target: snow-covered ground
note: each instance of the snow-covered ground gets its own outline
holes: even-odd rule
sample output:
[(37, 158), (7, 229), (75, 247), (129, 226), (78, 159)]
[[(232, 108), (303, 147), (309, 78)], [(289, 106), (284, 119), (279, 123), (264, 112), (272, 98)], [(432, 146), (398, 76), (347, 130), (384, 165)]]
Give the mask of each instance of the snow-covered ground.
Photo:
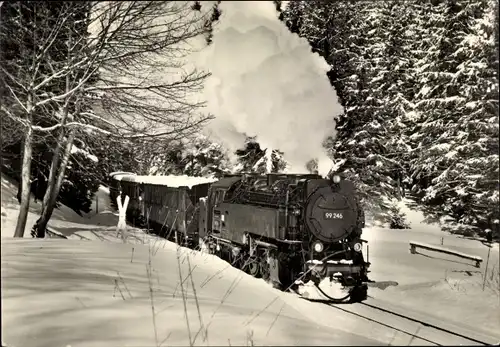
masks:
[[(423, 215), (402, 205), (402, 209), (406, 214), (413, 228), (406, 230), (394, 230), (378, 228), (365, 229), (363, 236), (369, 243), (369, 256), (372, 263), (370, 277), (377, 282), (371, 289), (370, 295), (379, 301), (396, 303), (403, 308), (428, 315), (460, 325), (470, 326), (479, 331), (494, 332), (500, 342), (500, 256), (498, 243), (489, 246), (478, 240), (473, 240), (442, 232), (438, 226), (422, 223)], [(418, 254), (410, 254), (409, 249), (409, 240), (446, 248), (471, 255), (480, 256), (483, 260), (479, 268), (474, 267), (476, 262), (441, 253), (417, 249)]]
[[(106, 189), (101, 186), (91, 213), (82, 217), (63, 206), (55, 212), (49, 225), (53, 229), (68, 236), (70, 240), (55, 239), (33, 240), (11, 238), (15, 224), (18, 206), (15, 185), (2, 176), (2, 340), (9, 346), (118, 346), (188, 345), (190, 340), (199, 345), (265, 344), (270, 345), (378, 345), (427, 344), (425, 341), (321, 304), (309, 302), (290, 294), (277, 291), (263, 281), (251, 277), (213, 256), (177, 247), (171, 243), (131, 228), (126, 244), (116, 236), (117, 215), (110, 207)], [(370, 242), (369, 255), (372, 265), (370, 277), (376, 281), (370, 289), (368, 302), (467, 334), (473, 329), (480, 337), (488, 336), (489, 341), (500, 341), (500, 300), (498, 294), (498, 278), (493, 275), (482, 291), (482, 275), (485, 271), (488, 248), (481, 243), (441, 233), (439, 229), (417, 224), (410, 230), (366, 229), (364, 236)], [(442, 237), (444, 246), (483, 257), (484, 261), (479, 270), (471, 262), (426, 251), (421, 254), (409, 254), (408, 239), (439, 245)], [(498, 270), (499, 256), (498, 247), (491, 249), (488, 268)], [(413, 333), (422, 327), (399, 319), (396, 324)], [(32, 204), (27, 229), (36, 219), (39, 204)], [(359, 305), (345, 305), (363, 315), (375, 314)], [(448, 344), (461, 343), (456, 340), (439, 340), (435, 331), (431, 340)], [(183, 281), (185, 307), (180, 285), (180, 277)]]

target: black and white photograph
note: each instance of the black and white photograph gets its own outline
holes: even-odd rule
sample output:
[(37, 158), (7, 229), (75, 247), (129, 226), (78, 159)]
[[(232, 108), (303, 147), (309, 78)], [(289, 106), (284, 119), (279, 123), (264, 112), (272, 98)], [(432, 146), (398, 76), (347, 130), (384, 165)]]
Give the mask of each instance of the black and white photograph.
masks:
[(1, 347), (327, 346), (415, 346), (500, 345), (499, 0), (158, 1), (0, 1), (1, 285)]

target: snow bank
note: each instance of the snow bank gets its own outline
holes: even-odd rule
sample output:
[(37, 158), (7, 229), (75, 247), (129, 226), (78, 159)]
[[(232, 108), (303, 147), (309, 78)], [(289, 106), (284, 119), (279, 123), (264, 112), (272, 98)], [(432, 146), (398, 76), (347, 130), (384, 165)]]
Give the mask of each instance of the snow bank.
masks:
[(113, 177), (113, 178), (119, 181), (124, 181), (142, 183), (148, 184), (165, 185), (171, 187), (179, 187), (186, 186), (190, 188), (195, 185), (207, 183), (212, 183), (217, 181), (217, 178), (209, 177), (193, 177), (185, 175), (179, 176), (172, 175), (162, 176), (149, 176), (127, 175), (117, 175)]
[[(463, 326), (496, 337), (496, 341), (500, 340), (498, 329), (500, 325), (500, 294), (498, 290), (500, 257), (497, 246), (490, 249), (479, 241), (461, 238), (421, 225), (405, 230), (393, 230), (381, 228), (365, 228), (362, 237), (368, 241), (370, 268), (369, 278), (376, 282), (369, 285), (369, 295), (378, 301), (396, 304), (408, 312), (417, 312), (422, 316), (430, 316), (449, 323)], [(419, 249), (416, 254), (410, 254), (410, 240), (481, 257), (483, 261), (480, 269), (474, 267), (476, 262), (451, 255)], [(485, 288), (482, 287), (485, 273), (487, 279)], [(490, 252), (487, 270), (485, 264)], [(366, 258), (366, 244), (364, 252)]]
[[(73, 347), (189, 345), (330, 345), (333, 341), (339, 345), (375, 345), (390, 342), (391, 334), (373, 329), (367, 334), (369, 323), (340, 312), (327, 318), (324, 314), (320, 323), (306, 316), (317, 310), (317, 306), (289, 295), (290, 300), (275, 299), (276, 291), (263, 282), (229, 266), (226, 262), (212, 256), (175, 248), (162, 250), (153, 254), (148, 246), (97, 242), (58, 240), (11, 240), (4, 241), (2, 253), (2, 340), (9, 346), (29, 346), (48, 347), (69, 345)], [(180, 279), (184, 280), (181, 288)]]
[(290, 165), (290, 172), (305, 172), (306, 163), (315, 157), (319, 157), (319, 174), (324, 175), (330, 170), (332, 163), (325, 153), (322, 143), (327, 136), (336, 136), (334, 117), (343, 113), (343, 107), (339, 104), (337, 96), (326, 75), (330, 67), (321, 56), (312, 52), (307, 40), (291, 33), (283, 23), (279, 21), (273, 2), (241, 1), (220, 3), (222, 15), (214, 30), (213, 43), (201, 52), (197, 58), (200, 67), (211, 72), (204, 89), (208, 110), (217, 117), (210, 123), (210, 131), (228, 147), (230, 153), (243, 146), (246, 136), (256, 136), (262, 148), (278, 149), (284, 152), (284, 158)]

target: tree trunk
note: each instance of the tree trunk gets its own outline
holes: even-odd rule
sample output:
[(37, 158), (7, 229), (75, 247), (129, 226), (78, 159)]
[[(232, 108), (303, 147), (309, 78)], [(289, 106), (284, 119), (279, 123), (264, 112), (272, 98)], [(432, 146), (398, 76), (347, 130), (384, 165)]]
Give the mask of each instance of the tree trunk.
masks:
[[(55, 183), (59, 164), (59, 160), (61, 153), (61, 149), (65, 134), (64, 127), (61, 127), (57, 140), (56, 147), (53, 154), (49, 175), (47, 181), (47, 187), (43, 198), (42, 205), (42, 212), (50, 201), (50, 195), (53, 187)], [(67, 117), (69, 112), (67, 105), (63, 112), (63, 117), (61, 122), (63, 126), (66, 122)]]
[[(62, 112), (61, 126), (54, 151), (50, 169), (49, 176), (47, 182), (47, 187), (42, 203), (42, 213), (46, 208), (49, 203), (50, 203), (51, 197), (57, 174), (61, 149), (64, 138), (65, 132), (64, 126), (69, 115), (69, 101), (72, 96), (66, 97), (65, 103), (63, 107)], [(65, 79), (65, 90), (68, 94), (70, 90), (70, 77), (68, 73)], [(67, 62), (69, 65), (70, 59), (70, 54), (71, 34), (68, 40)]]
[[(47, 186), (42, 203), (42, 213), (40, 217), (32, 228), (32, 235), (38, 238), (44, 238), (47, 225), (52, 214), (59, 191), (56, 187), (57, 183), (56, 182), (58, 178), (57, 173), (64, 175), (65, 168), (63, 168), (63, 163), (61, 163), (61, 167), (59, 167), (59, 162), (63, 140), (66, 132), (64, 126), (69, 115), (69, 99), (66, 99), (63, 108), (63, 113), (61, 121), (61, 126), (52, 159), (49, 175), (47, 182)], [(65, 80), (67, 94), (70, 89), (70, 79), (68, 74)], [(72, 138), (73, 130), (71, 133), (67, 141), (70, 145), (70, 150), (72, 145), (74, 136)], [(70, 54), (68, 50), (68, 59)], [(66, 156), (65, 152), (62, 156)]]
[(23, 156), (21, 172), (21, 194), (20, 209), (14, 235), (14, 237), (23, 238), (26, 225), (29, 208), (30, 198), (30, 184), (31, 168), (32, 146), (33, 131), (31, 127), (31, 111), (32, 107), (31, 102), (31, 96), (28, 97), (27, 113), (28, 125), (26, 129), (23, 150)]
[(40, 218), (38, 219), (33, 227), (33, 233), (36, 233), (36, 238), (44, 238), (45, 236), (47, 226), (50, 219), (52, 215), (62, 184), (67, 164), (71, 153), (71, 149), (75, 138), (76, 133), (75, 130), (71, 130), (64, 149), (63, 155), (58, 172), (57, 179), (53, 180), (52, 184), (47, 186), (47, 190), (44, 199), (48, 196), (47, 201), (44, 205)]
[(22, 178), (21, 176), (23, 175), (20, 175), (18, 186), (18, 189), (16, 197), (19, 203), (21, 203), (22, 189)]
[[(19, 171), (17, 172), (20, 172), (19, 177), (18, 184), (18, 188), (16, 197), (18, 201), (19, 204), (21, 204), (22, 186), (22, 169), (23, 165), (21, 161), (21, 167), (19, 167)], [(24, 145), (24, 139), (21, 144)], [(16, 167), (17, 166), (14, 166), (14, 170)]]

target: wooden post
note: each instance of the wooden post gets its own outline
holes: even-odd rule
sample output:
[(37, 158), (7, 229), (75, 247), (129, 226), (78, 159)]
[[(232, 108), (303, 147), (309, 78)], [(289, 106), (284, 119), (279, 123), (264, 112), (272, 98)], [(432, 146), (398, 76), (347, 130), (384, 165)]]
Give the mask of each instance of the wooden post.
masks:
[(96, 199), (96, 216), (98, 213), (98, 206), (99, 198), (97, 194)]
[(187, 192), (185, 187), (179, 187), (178, 192), (177, 198), (178, 198), (177, 202), (176, 231), (176, 242), (179, 244), (184, 245), (186, 241), (186, 204)]
[[(488, 250), (488, 252), (486, 264), (484, 274), (483, 280), (483, 284), (482, 288), (484, 292), (488, 268), (489, 259), (491, 250), (491, 247), (489, 247)], [(477, 260), (476, 265), (477, 268), (479, 264), (479, 263)]]
[(207, 199), (205, 198), (199, 198), (199, 222), (198, 226), (199, 234), (200, 239), (204, 239), (206, 237), (207, 233)]
[(117, 202), (119, 213), (119, 220), (117, 226), (117, 232), (116, 236), (117, 238), (120, 232), (121, 232), (123, 242), (126, 238), (126, 227), (127, 229), (126, 222), (126, 211), (129, 201), (129, 195), (125, 196), (125, 200), (123, 206), (121, 200), (121, 196), (120, 194), (117, 198)]

